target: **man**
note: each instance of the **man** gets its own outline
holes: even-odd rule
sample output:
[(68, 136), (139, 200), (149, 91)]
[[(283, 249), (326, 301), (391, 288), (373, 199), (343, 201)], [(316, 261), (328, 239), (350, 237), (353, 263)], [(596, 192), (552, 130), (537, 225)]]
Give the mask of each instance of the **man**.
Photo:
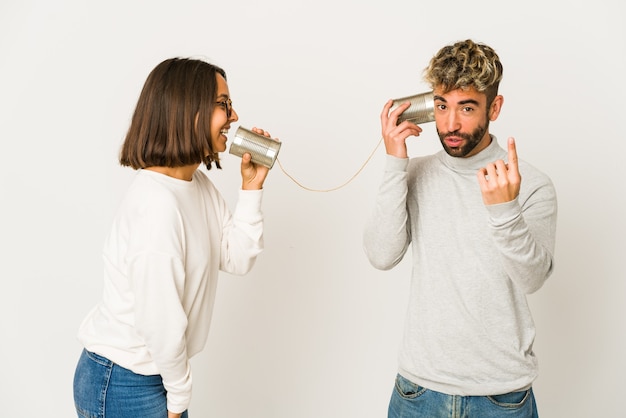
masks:
[(497, 119), (503, 104), (503, 97), (497, 93), (502, 76), (502, 65), (495, 51), (489, 46), (467, 40), (444, 47), (434, 56), (425, 72), (425, 79), (433, 89), (436, 128), (444, 150), (432, 155), (408, 159), (406, 138), (420, 135), (423, 129), (407, 120), (397, 124), (399, 115), (410, 106), (406, 103), (391, 111), (392, 100), (384, 106), (381, 116), (382, 131), (387, 154), (385, 171), (372, 216), (365, 228), (364, 247), (371, 264), (381, 270), (391, 269), (401, 260), (411, 244), (413, 267), (405, 329), (399, 352), (399, 369), (389, 407), (389, 417), (464, 417), (468, 418), (513, 417), (538, 417), (531, 385), (537, 376), (537, 361), (532, 349), (535, 329), (525, 296), (538, 290), (553, 271), (557, 206), (555, 189), (547, 176), (518, 158), (514, 139), (509, 137), (505, 151), (489, 131), (489, 124)]

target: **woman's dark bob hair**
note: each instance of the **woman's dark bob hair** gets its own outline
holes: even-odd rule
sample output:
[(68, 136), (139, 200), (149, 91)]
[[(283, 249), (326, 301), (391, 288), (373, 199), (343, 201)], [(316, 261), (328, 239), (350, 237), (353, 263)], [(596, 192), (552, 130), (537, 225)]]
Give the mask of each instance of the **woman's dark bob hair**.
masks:
[(203, 163), (210, 169), (212, 161), (220, 169), (218, 153), (214, 152), (211, 137), (211, 119), (217, 95), (217, 73), (226, 79), (225, 71), (217, 66), (200, 60), (185, 58), (171, 58), (160, 63), (150, 73), (143, 87), (120, 153), (119, 161), (121, 165), (139, 169), (158, 166), (171, 168)]

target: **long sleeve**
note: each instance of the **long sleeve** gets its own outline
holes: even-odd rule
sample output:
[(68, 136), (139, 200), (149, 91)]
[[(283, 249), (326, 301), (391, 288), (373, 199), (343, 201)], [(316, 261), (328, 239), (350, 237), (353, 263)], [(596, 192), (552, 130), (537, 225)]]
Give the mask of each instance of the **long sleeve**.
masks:
[(189, 324), (186, 288), (195, 282), (187, 270), (186, 263), (193, 264), (188, 257), (193, 251), (189, 247), (188, 224), (198, 224), (197, 218), (193, 220), (179, 208), (167, 194), (166, 196), (137, 207), (136, 216), (132, 217), (125, 256), (127, 262), (126, 275), (132, 300), (132, 312), (134, 316), (134, 331), (141, 340), (145, 351), (155, 369), (161, 376), (167, 393), (168, 409), (174, 412), (183, 412), (190, 402), (192, 381), (187, 344), (187, 335)]
[(184, 293), (185, 273), (182, 261), (167, 254), (147, 253), (137, 256), (130, 264), (129, 277), (133, 278), (132, 288), (135, 295), (142, 295), (135, 298), (135, 328), (138, 336), (142, 338), (152, 361), (162, 376), (168, 399), (168, 409), (174, 412), (183, 412), (191, 400), (191, 370), (187, 352), (186, 337), (188, 322), (183, 303)]
[(537, 291), (553, 271), (557, 210), (556, 192), (550, 180), (543, 176), (523, 178), (522, 182), (531, 183), (525, 185), (524, 194), (513, 201), (503, 204), (487, 206), (489, 217), (489, 223), (495, 243), (500, 252), (504, 269), (511, 280), (527, 294)]
[(263, 215), (261, 209), (263, 190), (240, 190), (238, 202), (232, 215), (226, 211), (225, 227), (222, 239), (222, 245), (220, 269), (229, 273), (241, 275), (250, 271), (254, 264), (257, 256), (263, 249)]
[(386, 155), (386, 165), (382, 182), (377, 195), (374, 209), (365, 226), (363, 241), (365, 253), (371, 264), (376, 268), (382, 270), (387, 270), (392, 268), (400, 262), (405, 255), (411, 239), (408, 224), (408, 216), (406, 203), (407, 195), (407, 173), (408, 159), (402, 159)]

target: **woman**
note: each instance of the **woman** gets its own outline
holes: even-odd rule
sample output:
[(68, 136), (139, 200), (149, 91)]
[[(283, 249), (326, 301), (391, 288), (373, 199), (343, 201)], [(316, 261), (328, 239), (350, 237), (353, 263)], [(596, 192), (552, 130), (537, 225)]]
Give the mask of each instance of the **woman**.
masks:
[[(242, 186), (236, 208), (231, 215), (223, 198), (205, 174), (197, 169), (202, 162), (210, 169), (213, 162), (220, 169), (219, 153), (226, 150), (227, 134), (231, 124), (239, 119), (232, 106), (225, 73), (222, 69), (200, 60), (173, 58), (160, 63), (148, 76), (140, 96), (120, 154), (120, 163), (138, 171), (123, 201), (103, 248), (104, 270), (103, 300), (85, 317), (77, 336), (84, 347), (74, 376), (74, 400), (79, 417), (118, 418), (122, 417), (165, 418), (186, 417), (191, 395), (192, 376), (189, 359), (204, 348), (209, 329), (219, 269), (234, 274), (246, 274), (263, 248), (262, 186), (270, 169), (251, 162), (251, 154), (243, 154), (241, 165)], [(254, 128), (255, 132), (269, 137), (267, 132)]]

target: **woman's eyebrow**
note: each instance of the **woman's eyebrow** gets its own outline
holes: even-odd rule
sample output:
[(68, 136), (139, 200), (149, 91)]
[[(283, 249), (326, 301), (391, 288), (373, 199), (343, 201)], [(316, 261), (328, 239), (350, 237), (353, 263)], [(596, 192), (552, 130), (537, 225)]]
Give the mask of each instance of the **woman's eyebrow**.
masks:
[(224, 93), (219, 95), (218, 94), (217, 98), (222, 99), (229, 99), (229, 95)]

